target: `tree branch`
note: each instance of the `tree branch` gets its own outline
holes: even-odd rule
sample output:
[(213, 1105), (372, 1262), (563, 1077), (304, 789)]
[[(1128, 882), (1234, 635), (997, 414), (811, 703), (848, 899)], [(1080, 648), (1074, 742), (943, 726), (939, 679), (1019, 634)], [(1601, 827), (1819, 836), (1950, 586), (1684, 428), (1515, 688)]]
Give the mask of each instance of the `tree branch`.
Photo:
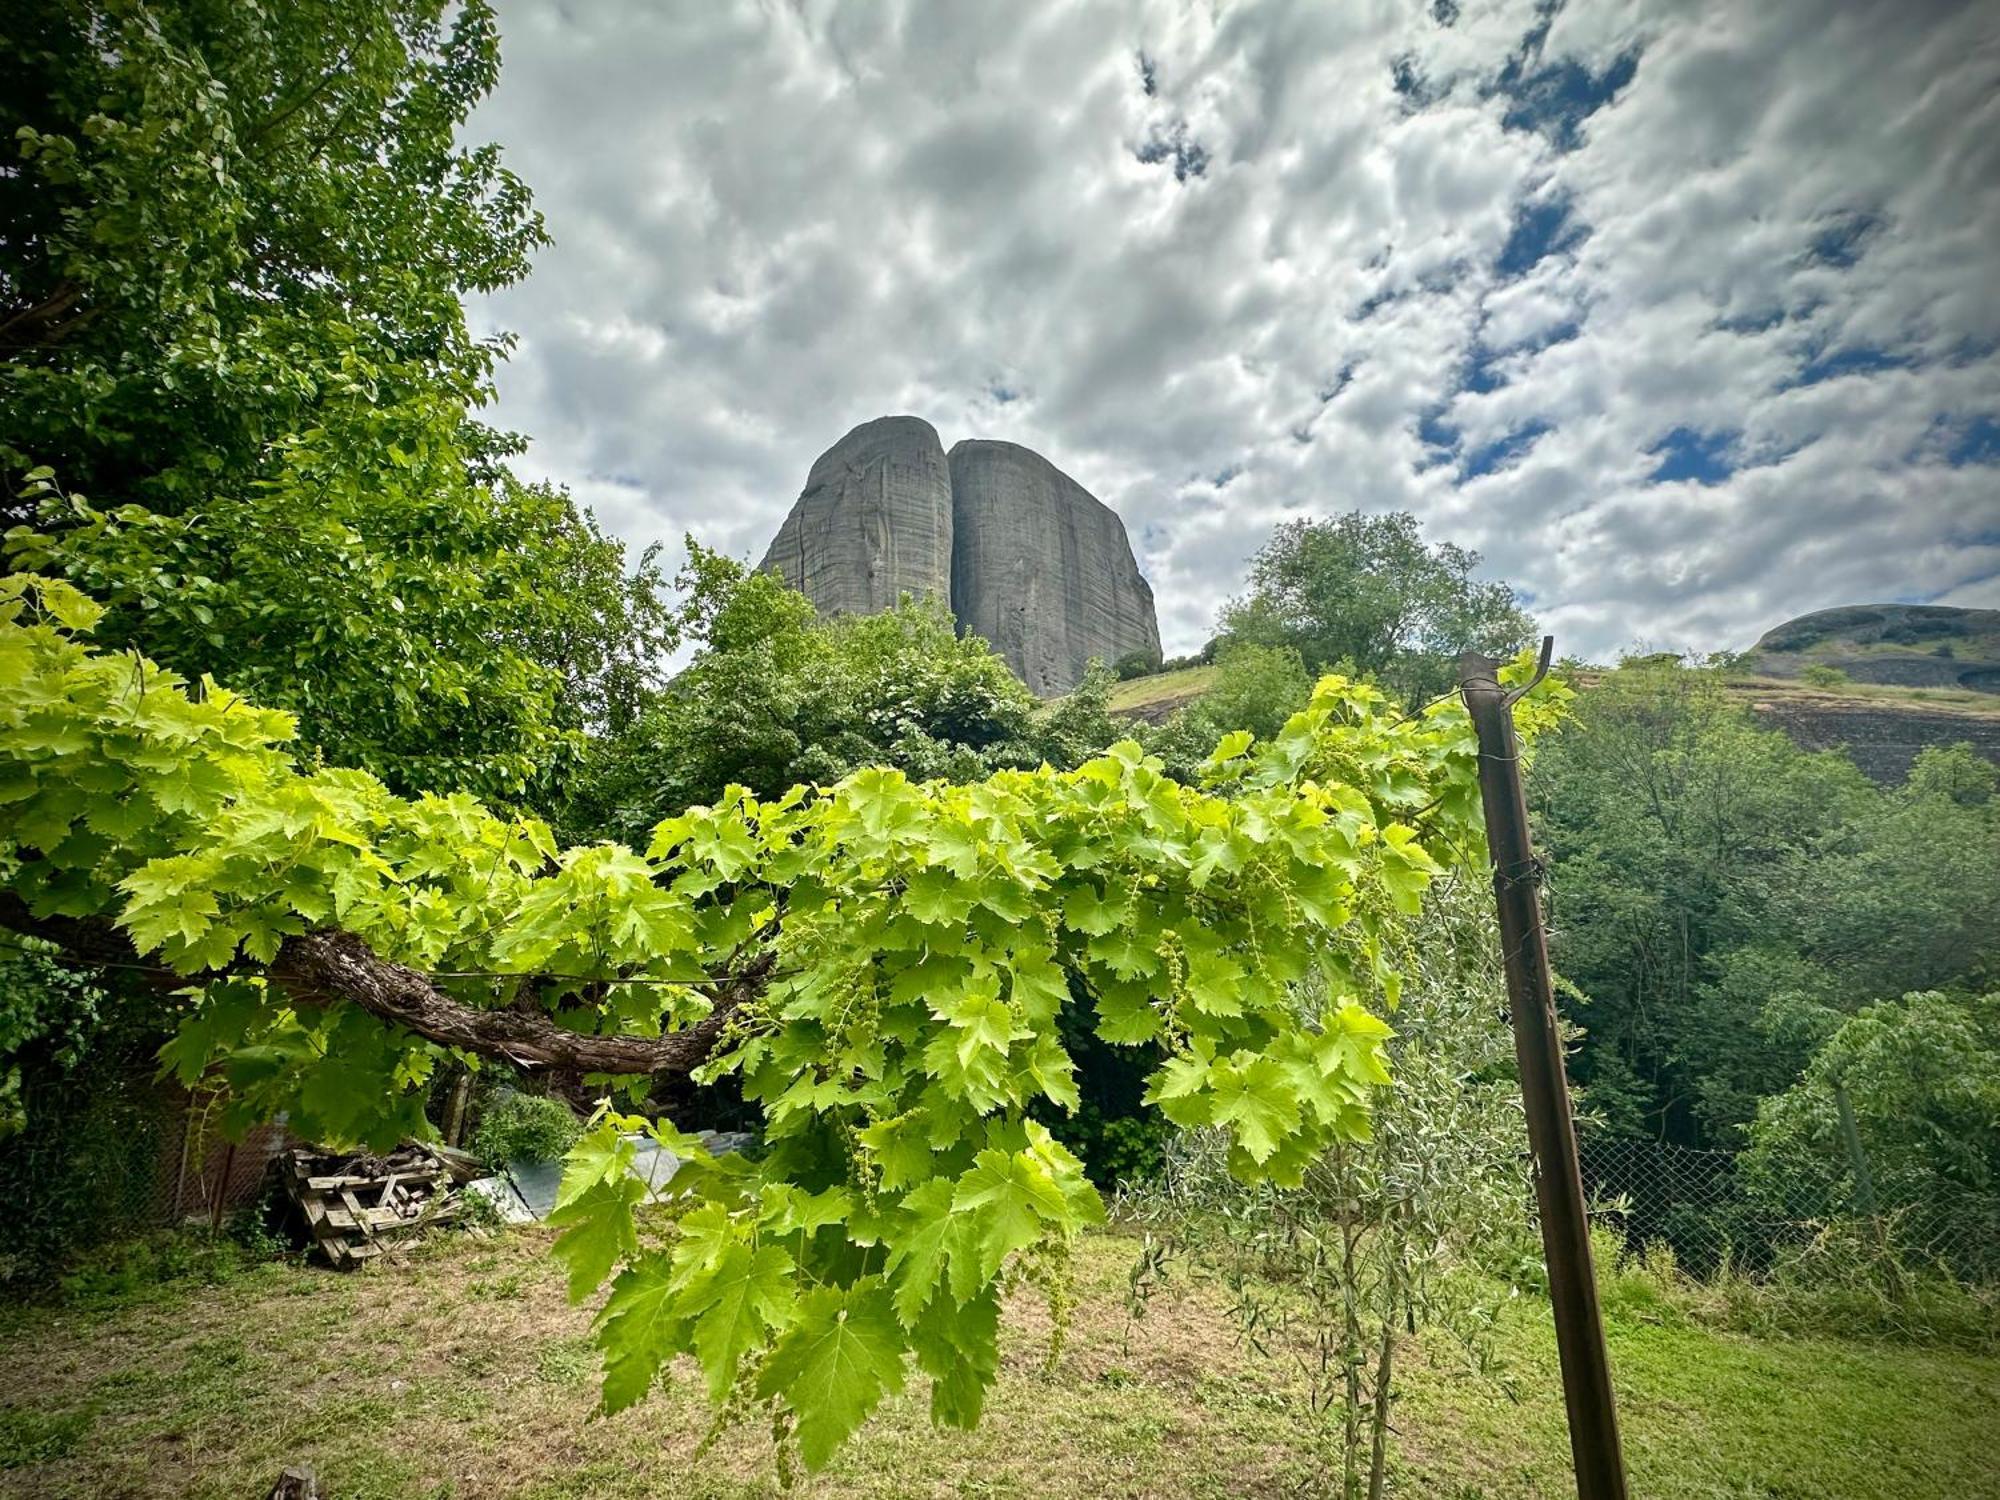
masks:
[[(339, 930), (323, 930), (287, 938), (262, 974), (297, 1002), (319, 1005), (343, 1001), (427, 1040), (523, 1066), (623, 1075), (690, 1072), (712, 1052), (731, 1014), (765, 989), (776, 955), (769, 949), (704, 991), (714, 1009), (687, 1029), (658, 1037), (584, 1034), (558, 1027), (547, 1015), (514, 1009), (484, 1010), (455, 1001), (422, 972), (379, 957), (359, 935)], [(13, 892), (0, 892), (0, 925), (57, 944), (72, 960), (92, 967), (140, 969), (162, 987), (179, 989), (201, 980), (143, 963), (125, 935), (104, 918), (37, 917)]]

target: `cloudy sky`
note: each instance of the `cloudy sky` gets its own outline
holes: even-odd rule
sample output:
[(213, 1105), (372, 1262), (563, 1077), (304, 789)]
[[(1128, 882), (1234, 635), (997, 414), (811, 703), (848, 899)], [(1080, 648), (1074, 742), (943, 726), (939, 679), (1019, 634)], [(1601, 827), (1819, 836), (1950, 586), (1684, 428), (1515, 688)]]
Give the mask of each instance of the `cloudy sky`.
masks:
[(1275, 521), (1300, 514), (1407, 509), (1521, 590), (1567, 652), (1738, 647), (1781, 618), (1832, 604), (1897, 599), (2000, 606), (2000, 6), (1854, 0), (1543, 0), (1157, 0), (973, 3), (500, 0), (506, 65), (474, 125), (532, 185), (556, 240), (528, 281), (476, 309), (481, 325), (518, 333), (497, 416), (534, 439), (522, 470), (564, 482), (628, 541), (677, 543), (684, 532), (754, 560), (796, 496), (812, 459), (856, 422), (894, 411), (927, 417), (944, 438), (997, 437), (1035, 446), (1121, 513), (1157, 598), (1167, 651), (1195, 649)]

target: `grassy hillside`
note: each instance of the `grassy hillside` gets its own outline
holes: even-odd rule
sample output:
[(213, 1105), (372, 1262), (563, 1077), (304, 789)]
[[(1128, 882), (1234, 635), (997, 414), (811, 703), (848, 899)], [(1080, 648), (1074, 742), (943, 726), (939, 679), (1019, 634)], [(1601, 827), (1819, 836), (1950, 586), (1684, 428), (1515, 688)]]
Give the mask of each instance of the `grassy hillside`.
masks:
[(1837, 669), (1858, 683), (1939, 689), (1966, 689), (2000, 700), (2000, 611), (1938, 606), (1879, 604), (1824, 610), (1785, 622), (1763, 635), (1747, 656), (1746, 665), (1761, 677), (1794, 678), (1816, 667)]
[(1117, 683), (1109, 695), (1109, 706), (1112, 713), (1155, 721), (1163, 718), (1174, 709), (1202, 697), (1215, 683), (1220, 669), (1214, 666), (1198, 666), (1155, 674)]

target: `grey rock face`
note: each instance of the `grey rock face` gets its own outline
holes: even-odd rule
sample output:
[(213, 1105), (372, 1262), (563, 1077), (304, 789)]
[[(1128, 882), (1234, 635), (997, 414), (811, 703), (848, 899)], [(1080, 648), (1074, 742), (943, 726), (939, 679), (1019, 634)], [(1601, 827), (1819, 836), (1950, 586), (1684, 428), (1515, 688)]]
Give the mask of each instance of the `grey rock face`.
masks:
[(956, 444), (948, 456), (954, 521), (950, 595), (963, 632), (984, 637), (1037, 695), (1065, 693), (1080, 681), (1092, 656), (1111, 664), (1127, 652), (1142, 651), (1157, 665), (1162, 652), (1151, 589), (1139, 572), (1120, 517), (1041, 456), (1016, 444), (969, 439)]
[(770, 546), (760, 568), (776, 572), (812, 600), (821, 614), (870, 614), (893, 607), (901, 594), (933, 595), (950, 606), (953, 512), (948, 464), (937, 433), (928, 423), (911, 416), (890, 416), (855, 427), (813, 464), (805, 487)]

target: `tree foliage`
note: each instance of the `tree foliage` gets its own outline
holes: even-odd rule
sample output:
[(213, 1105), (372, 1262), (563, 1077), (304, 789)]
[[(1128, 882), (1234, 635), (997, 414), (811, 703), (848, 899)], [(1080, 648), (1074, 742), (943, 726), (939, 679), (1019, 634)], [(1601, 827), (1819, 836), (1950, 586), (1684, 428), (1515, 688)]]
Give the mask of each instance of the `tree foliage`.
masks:
[(500, 463), (519, 443), (476, 419), (505, 340), (473, 337), (460, 298), (518, 280), (545, 234), (524, 190), (490, 146), (462, 146), (456, 133), (498, 72), (498, 37), (487, 5), (395, 0), (259, 9), (217, 0), (169, 6), (29, 0), (0, 37), (0, 118), (15, 160), (0, 188), (0, 477), (12, 509), (12, 566), (68, 577), (112, 609), (100, 632), (192, 676), (218, 671), (265, 702), (299, 712), (305, 743), (407, 789), (465, 787), (520, 797), (577, 748), (578, 730), (629, 705), (662, 635), (650, 560), (628, 581), (621, 551), (559, 492), (516, 482)]
[[(669, 1356), (693, 1352), (719, 1398), (770, 1402), (815, 1465), (902, 1379), (906, 1355), (929, 1377), (938, 1421), (971, 1423), (996, 1370), (997, 1298), (1009, 1275), (1059, 1284), (1069, 1240), (1102, 1211), (1081, 1165), (1027, 1110), (1077, 1097), (1057, 1018), (1072, 981), (1089, 996), (1101, 1040), (1163, 1046), (1148, 1094), (1176, 1124), (1226, 1129), (1231, 1168), (1247, 1179), (1294, 1183), (1329, 1144), (1365, 1134), (1384, 1029), (1367, 1006), (1395, 1003), (1410, 923), (1443, 862), (1478, 856), (1475, 743), (1456, 704), (1398, 717), (1375, 689), (1331, 676), (1268, 744), (1234, 733), (1210, 757), (1211, 793), (1180, 787), (1129, 741), (1071, 771), (1000, 771), (972, 784), (917, 780), (886, 767), (765, 800), (743, 788), (660, 822), (643, 853), (614, 843), (559, 850), (540, 821), (498, 817), (464, 794), (400, 799), (362, 771), (300, 768), (286, 751), (290, 717), (76, 639), (98, 610), (66, 584), (15, 576), (0, 616), (0, 795), (8, 803), (2, 892), (32, 927), (112, 917), (134, 950), (190, 982), (167, 1062), (186, 1076), (219, 1069), (241, 1120), (285, 1109), (308, 1135), (378, 1142), (425, 1131), (420, 1090), (445, 1049), (383, 1022), (361, 1001), (367, 951), (472, 1006), (539, 1007), (571, 1034), (695, 1034), (737, 979), (700, 1076), (733, 1076), (765, 1112), (768, 1152), (757, 1162), (710, 1157), (662, 1123), (605, 1115), (570, 1156), (555, 1217), (576, 1295), (617, 1274), (599, 1320), (610, 1408), (639, 1399)], [(647, 1187), (628, 1173), (631, 1128), (647, 1128), (688, 1160), (667, 1188), (672, 1224), (646, 1212)], [(287, 950), (334, 926), (341, 936), (307, 985), (280, 985)], [(1325, 1004), (1301, 1018), (1291, 987), (1312, 972)]]
[[(1931, 990), (1864, 1007), (1833, 1030), (1791, 1087), (1761, 1102), (1741, 1166), (1751, 1194), (1782, 1205), (1785, 1212), (1833, 1220), (1869, 1211), (1881, 1212), (1903, 1249), (1938, 1255), (1967, 1277), (1990, 1277), (2000, 1266), (1994, 1235), (2000, 1232), (2000, 994), (1950, 997)], [(1866, 1204), (1852, 1165), (1856, 1147), (1864, 1156), (1874, 1202)], [(1854, 1140), (1847, 1140), (1837, 1093), (1845, 1089)]]
[(1650, 658), (1608, 673), (1579, 697), (1574, 718), (1542, 748), (1532, 786), (1551, 876), (1555, 963), (1588, 1002), (1572, 1011), (1586, 1032), (1576, 1068), (1591, 1103), (1615, 1130), (1697, 1144), (1737, 1145), (1761, 1098), (1787, 1089), (1825, 1034), (1856, 1009), (1917, 984), (1936, 987), (1988, 985), (2000, 955), (2000, 818), (1991, 769), (1965, 749), (1927, 751), (1901, 788), (1876, 788), (1839, 752), (1803, 752), (1778, 732), (1759, 730), (1713, 671)]
[(918, 778), (943, 776), (966, 781), (1001, 767), (1071, 766), (1117, 738), (1101, 715), (1087, 747), (1072, 743), (1080, 705), (1049, 725), (1037, 700), (982, 639), (960, 636), (950, 614), (933, 601), (906, 600), (879, 614), (818, 619), (809, 601), (774, 574), (754, 572), (690, 539), (674, 630), (696, 649), (692, 660), (623, 731), (598, 743), (578, 781), (564, 822), (576, 831), (607, 832), (635, 840), (662, 817), (718, 798), (733, 784), (769, 798), (800, 782), (830, 783), (863, 766), (892, 766)]
[(1409, 704), (1449, 691), (1456, 681), (1456, 657), (1467, 648), (1505, 658), (1527, 645), (1536, 628), (1506, 584), (1475, 579), (1479, 555), (1450, 543), (1425, 543), (1415, 517), (1401, 512), (1375, 516), (1356, 511), (1322, 520), (1296, 520), (1282, 523), (1252, 561), (1248, 591), (1224, 607), (1220, 622), (1226, 635), (1256, 644), (1292, 648), (1312, 673), (1336, 669), (1371, 677)]
[(1213, 1132), (1191, 1132), (1170, 1143), (1161, 1179), (1131, 1195), (1127, 1207), (1225, 1283), (1232, 1311), (1251, 1347), (1293, 1367), (1304, 1416), (1320, 1437), (1324, 1493), (1381, 1495), (1408, 1336), (1433, 1327), (1448, 1332), (1483, 1374), (1499, 1303), (1514, 1293), (1499, 1276), (1533, 1259), (1521, 1121), (1495, 916), (1487, 882), (1462, 869), (1436, 885), (1414, 930), (1405, 984), (1382, 1053), (1395, 1084), (1377, 1098), (1367, 1138), (1336, 1143), (1307, 1169), (1298, 1187), (1241, 1183), (1225, 1171)]
[(1193, 778), (1212, 745), (1231, 730), (1246, 730), (1267, 739), (1309, 698), (1314, 680), (1296, 650), (1288, 645), (1270, 646), (1232, 639), (1220, 643), (1215, 654), (1216, 679), (1211, 689), (1175, 712), (1149, 737), (1149, 747), (1161, 756), (1172, 774), (1183, 779)]

